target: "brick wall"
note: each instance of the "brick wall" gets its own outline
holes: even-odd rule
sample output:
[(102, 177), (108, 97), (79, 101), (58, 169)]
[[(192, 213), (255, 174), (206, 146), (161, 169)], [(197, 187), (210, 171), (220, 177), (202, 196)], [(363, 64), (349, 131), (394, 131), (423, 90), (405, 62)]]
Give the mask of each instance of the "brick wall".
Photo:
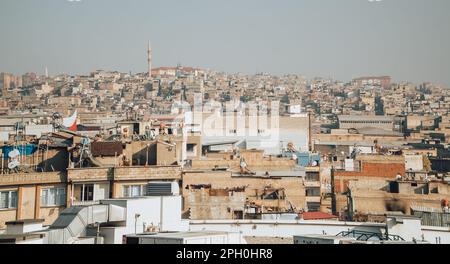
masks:
[(353, 172), (339, 171), (335, 172), (335, 177), (347, 177), (345, 176), (356, 177), (360, 176), (363, 177), (374, 177), (394, 179), (399, 172), (403, 176), (405, 173), (405, 167), (404, 163), (372, 163), (364, 162), (361, 167), (361, 172)]
[(112, 180), (113, 178), (113, 168), (84, 168), (80, 169), (68, 169), (68, 179), (69, 181), (80, 182), (84, 182), (103, 181)]
[(185, 210), (190, 210), (190, 219), (196, 220), (209, 219), (215, 219), (220, 220), (229, 219), (233, 219), (233, 211), (243, 211), (246, 199), (245, 193), (240, 193), (236, 192), (231, 196), (210, 196), (209, 190), (191, 190), (184, 196), (186, 197), (184, 206)]
[(148, 180), (177, 180), (181, 179), (181, 168), (178, 166), (153, 166), (149, 167), (118, 167), (114, 169), (114, 180), (141, 180), (143, 179)]
[(70, 169), (69, 168), (68, 175), (68, 179), (77, 182), (87, 182), (102, 181), (119, 180), (117, 181), (126, 180), (174, 180), (181, 179), (181, 168), (178, 166), (152, 166), (148, 167), (133, 167), (99, 168)]
[[(335, 189), (337, 193), (342, 193), (346, 192), (351, 181), (355, 181), (364, 180), (368, 188), (371, 183), (371, 179), (377, 181), (378, 185), (380, 180), (395, 180), (397, 174), (405, 175), (405, 167), (404, 163), (375, 163), (363, 162), (362, 164), (361, 171), (352, 172), (344, 171), (335, 171)], [(361, 182), (357, 187), (364, 189), (364, 183)]]
[(286, 197), (297, 209), (301, 209), (305, 207), (305, 191), (302, 178), (292, 177), (285, 177), (276, 179), (272, 179), (252, 177), (232, 177), (230, 172), (223, 172), (205, 171), (203, 172), (186, 172), (183, 176), (183, 190), (185, 190), (187, 185), (211, 184), (213, 189), (220, 189), (240, 187), (246, 186), (246, 196), (251, 200), (258, 200), (255, 193), (261, 194), (265, 187), (271, 186), (271, 188), (278, 189), (284, 188)]
[(67, 182), (67, 174), (63, 172), (45, 172), (41, 173), (34, 173), (4, 174), (0, 175), (0, 186), (12, 186), (30, 184), (56, 183), (60, 183)]

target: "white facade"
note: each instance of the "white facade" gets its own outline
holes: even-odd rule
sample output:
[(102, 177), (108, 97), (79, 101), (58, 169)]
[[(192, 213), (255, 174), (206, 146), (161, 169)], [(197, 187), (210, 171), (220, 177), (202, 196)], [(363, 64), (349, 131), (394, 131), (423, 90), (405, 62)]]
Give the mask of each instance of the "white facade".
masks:
[(181, 220), (181, 196), (157, 196), (153, 197), (149, 197), (132, 199), (124, 199), (104, 200), (100, 202), (103, 204), (111, 204), (126, 208), (126, 217), (125, 226), (117, 228), (119, 230), (111, 230), (105, 229), (105, 235), (112, 235), (113, 237), (106, 236), (104, 241), (112, 241), (116, 242), (120, 239), (121, 240), (123, 235), (128, 234), (142, 233), (146, 231), (147, 228), (152, 227), (159, 231), (186, 231), (188, 228), (188, 223)]
[[(266, 237), (289, 237), (307, 235), (327, 235), (334, 236), (343, 231), (355, 230), (371, 232), (384, 232), (386, 228), (386, 224), (382, 223), (369, 223), (347, 222), (331, 221), (279, 220), (267, 220), (263, 221), (259, 220), (219, 220), (195, 221), (190, 221), (190, 231), (199, 231), (203, 230), (241, 233), (245, 236)], [(390, 223), (389, 232), (390, 235), (399, 235), (409, 242), (414, 238), (418, 241), (422, 241), (422, 234), (426, 241), (432, 244), (450, 244), (450, 227), (437, 227), (421, 226), (419, 219), (408, 219), (406, 218), (394, 224)]]
[(302, 151), (308, 151), (309, 135), (309, 119), (307, 115), (284, 116), (249, 116), (237, 114), (225, 116), (216, 113), (204, 116), (202, 121), (202, 137), (203, 143), (238, 141), (245, 140), (248, 149), (260, 149), (264, 150), (266, 155), (277, 155), (281, 154), (281, 149), (286, 147), (288, 143), (292, 143), (297, 150)]
[(406, 171), (421, 171), (424, 169), (423, 166), (423, 159), (422, 155), (405, 155), (405, 167)]

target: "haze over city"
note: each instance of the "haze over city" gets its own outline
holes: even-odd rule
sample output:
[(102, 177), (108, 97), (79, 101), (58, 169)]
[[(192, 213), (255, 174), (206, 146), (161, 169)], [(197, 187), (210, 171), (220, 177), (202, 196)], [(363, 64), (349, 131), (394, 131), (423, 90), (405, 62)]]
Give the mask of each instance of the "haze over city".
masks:
[[(0, 210), (0, 244), (35, 244), (48, 245), (145, 244), (143, 259), (159, 255), (169, 260), (219, 263), (218, 259), (269, 263), (277, 258), (295, 259), (307, 252), (329, 263), (336, 263), (336, 254), (311, 253), (310, 246), (324, 244), (450, 244), (450, 30), (450, 2), (446, 0), (227, 0), (154, 1), (134, 0), (2, 0), (0, 4)], [(62, 261), (70, 250), (43, 252), (41, 247), (38, 254), (27, 254)], [(135, 251), (123, 254), (117, 250), (100, 253), (98, 247), (90, 247), (105, 261), (105, 256), (137, 257)], [(434, 256), (423, 252), (412, 254), (408, 252), (391, 254), (406, 264), (405, 256)], [(283, 250), (269, 246), (276, 244), (287, 245)], [(174, 251), (168, 244), (179, 245)], [(359, 262), (373, 256), (366, 254)]]
[(370, 75), (391, 75), (394, 81), (431, 82), (450, 85), (450, 53), (447, 49), (450, 45), (449, 16), (450, 2), (445, 0), (401, 0), (374, 2), (363, 0), (336, 0), (236, 1), (208, 1), (204, 0), (184, 1), (97, 0), (87, 1), (45, 0), (4, 0), (0, 5), (0, 33), (3, 37), (0, 43), (0, 70), (20, 74), (27, 72), (43, 72), (47, 65), (50, 74), (67, 73), (73, 74), (86, 73), (98, 69), (139, 72), (146, 72), (146, 46), (149, 39), (152, 43), (154, 66), (172, 66), (178, 64), (207, 68), (220, 71), (249, 73), (266, 72), (277, 74), (296, 73), (311, 77), (319, 76), (348, 81), (357, 76)]

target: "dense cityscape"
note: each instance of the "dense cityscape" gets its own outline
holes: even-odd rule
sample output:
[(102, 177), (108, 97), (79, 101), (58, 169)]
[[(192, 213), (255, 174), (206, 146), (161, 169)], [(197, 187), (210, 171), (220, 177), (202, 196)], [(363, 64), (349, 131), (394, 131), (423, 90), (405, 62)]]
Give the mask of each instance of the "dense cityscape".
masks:
[(445, 84), (399, 80), (388, 72), (384, 75), (356, 76), (350, 80), (305, 76), (301, 74), (233, 73), (181, 64), (155, 67), (153, 59), (159, 51), (142, 42), (142, 60), (148, 65), (144, 72), (136, 73), (102, 69), (83, 74), (50, 74), (48, 68), (21, 74), (0, 72), (0, 244), (398, 244), (450, 244), (450, 89)]

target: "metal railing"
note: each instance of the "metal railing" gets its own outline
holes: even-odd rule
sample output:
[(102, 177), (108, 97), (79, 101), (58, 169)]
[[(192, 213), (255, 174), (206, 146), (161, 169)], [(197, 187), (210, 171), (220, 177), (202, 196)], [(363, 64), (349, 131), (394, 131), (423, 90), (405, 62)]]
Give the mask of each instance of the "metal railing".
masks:
[(352, 230), (350, 231), (343, 231), (337, 234), (336, 236), (347, 237), (352, 237), (359, 241), (368, 241), (373, 238), (377, 239), (381, 241), (405, 241), (403, 238), (397, 235), (387, 235), (387, 236), (380, 233), (368, 232), (364, 231)]

